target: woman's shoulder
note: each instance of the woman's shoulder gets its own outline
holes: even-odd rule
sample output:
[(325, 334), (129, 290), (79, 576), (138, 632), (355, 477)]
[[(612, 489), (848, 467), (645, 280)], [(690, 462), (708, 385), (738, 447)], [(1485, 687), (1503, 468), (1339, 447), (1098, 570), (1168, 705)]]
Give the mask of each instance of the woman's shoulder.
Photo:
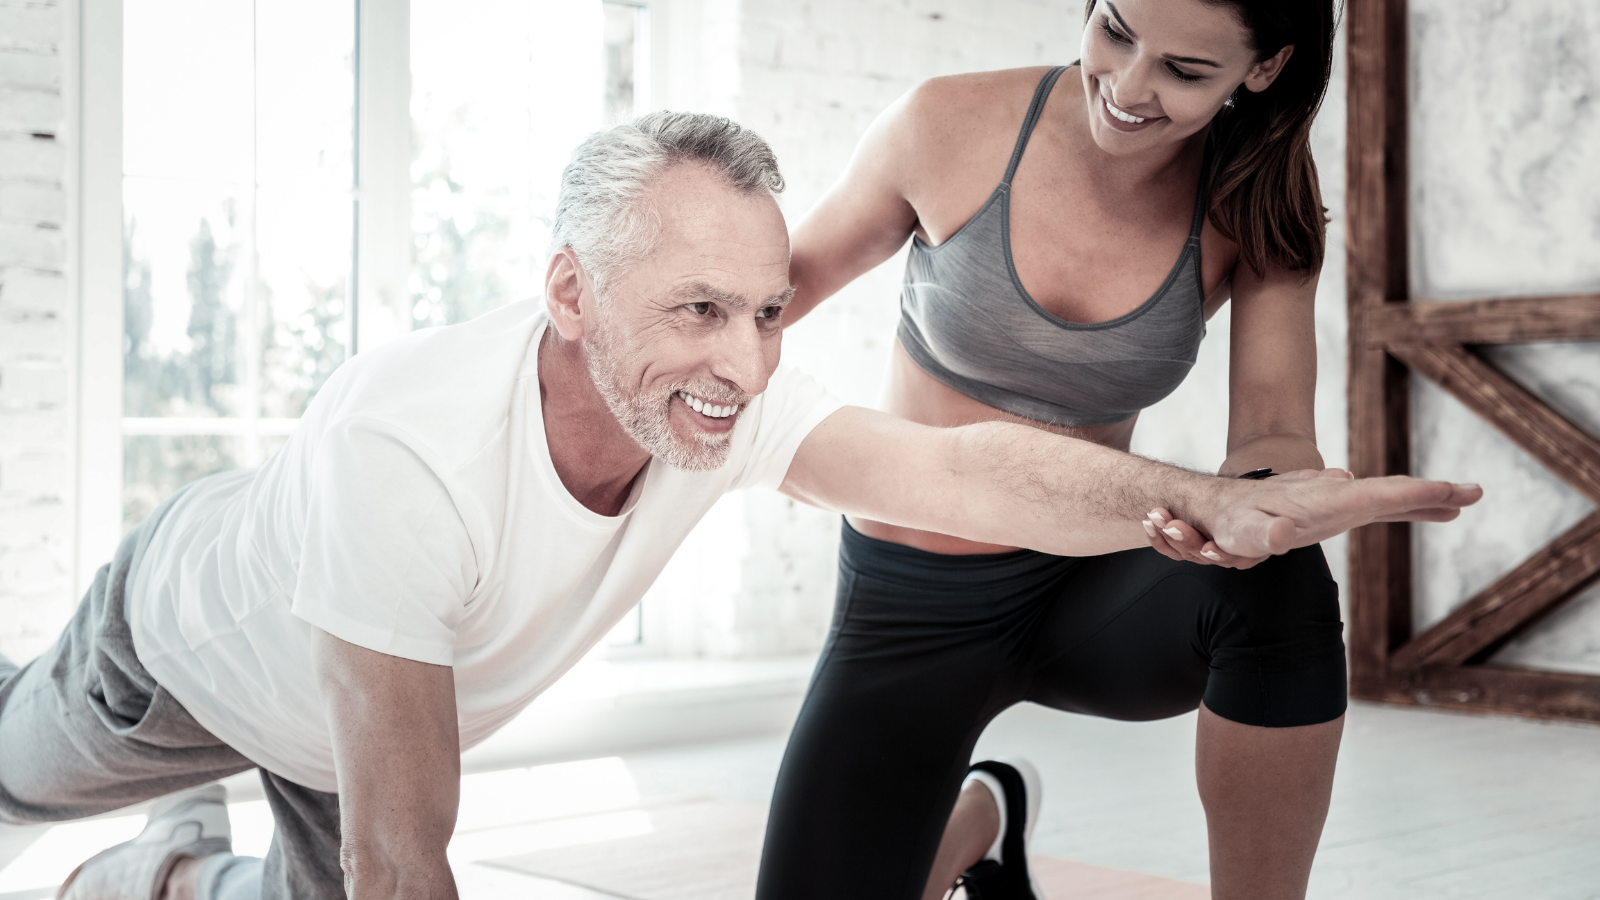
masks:
[[(984, 180), (991, 175), (998, 180), (1024, 120), (1035, 88), (1052, 67), (1035, 67), (966, 73), (932, 78), (922, 82), (906, 94), (886, 118), (893, 143), (911, 172), (940, 182), (962, 172), (964, 178), (982, 171)], [(987, 171), (996, 160), (1000, 168), (992, 173)]]
[(1033, 66), (1020, 68), (964, 73), (935, 77), (921, 82), (907, 95), (904, 113), (909, 120), (920, 125), (963, 130), (974, 130), (1013, 120), (1020, 126), (1035, 89), (1052, 66)]

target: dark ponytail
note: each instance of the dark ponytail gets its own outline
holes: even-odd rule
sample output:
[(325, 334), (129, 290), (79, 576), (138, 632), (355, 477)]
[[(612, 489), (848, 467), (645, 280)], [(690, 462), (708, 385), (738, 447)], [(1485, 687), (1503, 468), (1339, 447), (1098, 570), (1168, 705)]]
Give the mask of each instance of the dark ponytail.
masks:
[[(1310, 128), (1329, 84), (1336, 22), (1334, 0), (1203, 0), (1210, 5), (1232, 7), (1251, 37), (1258, 61), (1264, 61), (1289, 44), (1295, 49), (1276, 81), (1259, 94), (1241, 87), (1215, 120), (1216, 149), (1209, 206), (1209, 220), (1225, 236), (1239, 244), (1241, 259), (1259, 274), (1271, 263), (1291, 271), (1313, 274), (1321, 269), (1325, 253), (1326, 211), (1320, 201), (1319, 179), (1310, 144)], [(1096, 0), (1087, 0), (1086, 21), (1092, 14)]]

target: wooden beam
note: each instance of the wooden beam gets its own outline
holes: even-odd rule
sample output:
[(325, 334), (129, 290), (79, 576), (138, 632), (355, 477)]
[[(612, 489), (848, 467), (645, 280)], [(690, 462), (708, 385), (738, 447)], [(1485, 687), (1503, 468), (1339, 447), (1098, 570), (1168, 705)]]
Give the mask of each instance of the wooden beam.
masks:
[(1600, 723), (1600, 676), (1572, 673), (1529, 670), (1483, 665), (1424, 669), (1394, 680), (1373, 695), (1362, 699), (1471, 712), (1509, 714), (1538, 718), (1576, 720)]
[(1562, 480), (1592, 500), (1600, 504), (1600, 443), (1553, 411), (1548, 406), (1463, 347), (1420, 344), (1394, 344), (1388, 351), (1414, 370), (1434, 381), (1530, 454)]
[[(1349, 344), (1350, 469), (1359, 476), (1405, 474), (1409, 465), (1409, 382), (1405, 363), (1434, 379), (1572, 485), (1600, 501), (1600, 453), (1593, 440), (1465, 349), (1461, 345), (1600, 338), (1600, 297), (1590, 295), (1456, 303), (1411, 303), (1409, 290), (1406, 0), (1348, 0), (1346, 213)], [(1479, 665), (1423, 665), (1423, 660), (1471, 658), (1553, 605), (1586, 570), (1592, 544), (1575, 529), (1560, 547), (1548, 549), (1501, 580), (1427, 635), (1410, 645), (1411, 577), (1410, 527), (1403, 524), (1375, 524), (1351, 532), (1351, 694), (1355, 697), (1475, 711), (1600, 722), (1600, 676), (1531, 671)]]
[(1600, 294), (1573, 295), (1486, 300), (1462, 302), (1420, 301), (1381, 304), (1367, 311), (1362, 335), (1368, 346), (1378, 348), (1398, 343), (1495, 344), (1542, 341), (1600, 340)]
[[(1407, 242), (1408, 224), (1405, 0), (1351, 0), (1346, 10), (1348, 79), (1347, 84), (1346, 242), (1349, 331), (1349, 468), (1359, 476), (1405, 474), (1409, 464), (1406, 371), (1363, 337), (1368, 314), (1392, 299), (1405, 300), (1408, 283)], [(1389, 653), (1409, 637), (1412, 581), (1409, 525), (1377, 524), (1353, 531), (1350, 542), (1351, 691), (1357, 695), (1383, 689)]]
[(1443, 665), (1460, 665), (1510, 637), (1600, 576), (1600, 511), (1583, 518), (1578, 524), (1397, 651), (1390, 662), (1391, 670), (1407, 670)]
[(1406, 30), (1405, 0), (1350, 0), (1345, 15), (1347, 34), (1347, 162), (1346, 195), (1347, 281), (1351, 305), (1381, 305), (1387, 300), (1407, 300), (1409, 277), (1407, 262), (1407, 177)]
[[(1351, 563), (1349, 584), (1351, 625), (1350, 662), (1351, 691), (1358, 697), (1380, 688), (1386, 679), (1390, 652), (1410, 638), (1412, 577), (1409, 523), (1378, 523), (1351, 531), (1349, 547)], [(1358, 478), (1407, 473), (1409, 464), (1409, 431), (1392, 423), (1406, 421), (1405, 406), (1409, 393), (1404, 387), (1405, 369), (1381, 351), (1353, 348), (1349, 367), (1350, 469)]]

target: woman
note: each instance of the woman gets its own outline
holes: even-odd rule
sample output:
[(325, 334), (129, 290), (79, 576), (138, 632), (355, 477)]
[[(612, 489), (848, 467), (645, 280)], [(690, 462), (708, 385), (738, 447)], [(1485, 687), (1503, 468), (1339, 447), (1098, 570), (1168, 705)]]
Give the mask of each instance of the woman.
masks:
[[(792, 321), (912, 240), (884, 409), (917, 422), (947, 426), (1000, 418), (1127, 449), (1139, 410), (1173, 391), (1193, 364), (1206, 319), (1232, 299), (1228, 452), (1219, 473), (1307, 477), (1324, 464), (1313, 439), (1314, 293), (1324, 251), (1324, 214), (1307, 135), (1327, 85), (1334, 26), (1333, 0), (1089, 0), (1080, 65), (969, 74), (925, 82), (885, 112), (866, 134), (843, 178), (795, 231), (791, 277), (799, 292), (785, 316)], [(1265, 560), (1231, 558), (1162, 509), (1145, 526), (1151, 548), (1073, 560), (855, 519), (845, 524), (836, 618), (778, 778), (758, 898), (936, 898), (998, 842), (996, 805), (974, 784), (958, 793), (976, 739), (992, 716), (1022, 700), (1098, 716), (1143, 721), (1198, 709), (1197, 778), (1210, 832), (1213, 896), (1280, 900), (1302, 896), (1327, 809), (1345, 707), (1345, 672), (1336, 587), (1316, 546)], [(1002, 859), (1012, 874), (970, 889), (986, 898), (1029, 896), (1023, 860)]]

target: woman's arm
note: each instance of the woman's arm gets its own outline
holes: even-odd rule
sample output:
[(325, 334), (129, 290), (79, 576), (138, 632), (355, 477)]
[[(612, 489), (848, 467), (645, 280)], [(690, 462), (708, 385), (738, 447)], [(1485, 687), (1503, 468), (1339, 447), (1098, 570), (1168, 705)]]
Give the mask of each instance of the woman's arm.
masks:
[[(1260, 275), (1241, 262), (1233, 274), (1231, 322), (1228, 454), (1218, 474), (1235, 476), (1266, 467), (1277, 473), (1321, 471), (1324, 464), (1315, 442), (1314, 402), (1316, 373), (1316, 342), (1314, 312), (1317, 277), (1273, 268)], [(1260, 560), (1230, 555), (1214, 547), (1205, 550), (1206, 538), (1181, 521), (1156, 521), (1161, 531), (1147, 533), (1153, 547), (1171, 558), (1199, 563), (1246, 567)], [(1329, 470), (1327, 474), (1344, 476), (1343, 471)], [(1172, 518), (1166, 510), (1157, 510), (1163, 517)]]
[(1265, 467), (1279, 473), (1324, 467), (1322, 457), (1316, 446), (1314, 404), (1317, 369), (1314, 306), (1318, 277), (1272, 268), (1260, 276), (1241, 262), (1234, 273), (1231, 320), (1228, 455), (1218, 474), (1236, 475)]
[(783, 314), (784, 325), (792, 325), (822, 301), (894, 254), (907, 240), (918, 220), (902, 182), (916, 144), (909, 133), (920, 87), (889, 106), (866, 131), (842, 177), (793, 231), (790, 279), (797, 292)]

